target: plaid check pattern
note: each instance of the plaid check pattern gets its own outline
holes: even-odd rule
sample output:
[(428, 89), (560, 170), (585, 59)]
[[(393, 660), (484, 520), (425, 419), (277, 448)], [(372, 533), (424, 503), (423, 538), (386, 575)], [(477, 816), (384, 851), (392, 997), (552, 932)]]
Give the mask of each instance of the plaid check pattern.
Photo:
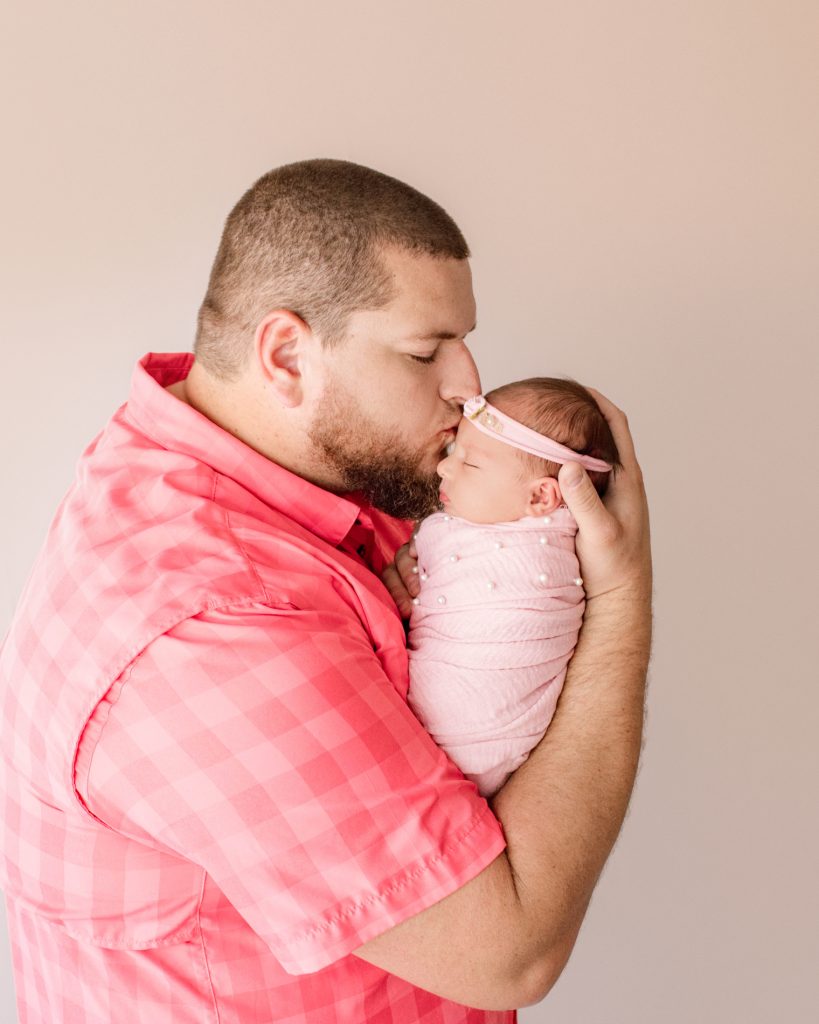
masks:
[(516, 1015), (473, 1010), (438, 998), (353, 956), (357, 946), (446, 896), (478, 873), (505, 848), (502, 832), (488, 806), (426, 734), (406, 705), (407, 663), (403, 626), (375, 571), (388, 560), (409, 529), (351, 499), (330, 495), (263, 458), (163, 389), (188, 373), (191, 355), (152, 355), (138, 365), (129, 399), (82, 457), (74, 484), (58, 511), (0, 654), (0, 780), (5, 822), (0, 849), (0, 880), (5, 892), (21, 1023), (144, 1021), (154, 1024), (260, 1024), (264, 1022), (509, 1023)]

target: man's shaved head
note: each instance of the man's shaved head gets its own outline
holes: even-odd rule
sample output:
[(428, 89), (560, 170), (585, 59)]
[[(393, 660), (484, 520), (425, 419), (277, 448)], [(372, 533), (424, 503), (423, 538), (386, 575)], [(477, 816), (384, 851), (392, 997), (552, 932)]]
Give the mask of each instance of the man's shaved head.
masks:
[(467, 259), (470, 253), (459, 228), (440, 206), (407, 184), (370, 168), (339, 160), (317, 159), (282, 166), (264, 175), (242, 197), (228, 216), (199, 316), (195, 350), (197, 358), (211, 374), (229, 380), (237, 378), (250, 352), (256, 327), (269, 311), (280, 308), (294, 311), (327, 345), (341, 339), (349, 313), (361, 309), (380, 309), (392, 299), (392, 284), (379, 255), (389, 246), (441, 258)]

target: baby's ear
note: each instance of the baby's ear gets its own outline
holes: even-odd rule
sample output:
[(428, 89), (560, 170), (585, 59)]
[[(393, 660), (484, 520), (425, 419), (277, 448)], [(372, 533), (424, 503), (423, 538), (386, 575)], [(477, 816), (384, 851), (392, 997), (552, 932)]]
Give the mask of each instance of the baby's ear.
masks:
[(530, 516), (539, 516), (548, 515), (563, 503), (563, 499), (557, 479), (552, 477), (544, 477), (533, 481), (530, 487), (529, 499), (527, 506), (526, 514)]

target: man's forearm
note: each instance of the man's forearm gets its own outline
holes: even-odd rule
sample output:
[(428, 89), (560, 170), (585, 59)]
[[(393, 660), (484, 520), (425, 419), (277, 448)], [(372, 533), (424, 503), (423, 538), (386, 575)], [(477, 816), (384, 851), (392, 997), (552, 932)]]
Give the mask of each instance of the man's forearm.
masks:
[(526, 934), (521, 936), (522, 948), (541, 961), (571, 947), (598, 877), (619, 833), (635, 778), (641, 745), (646, 674), (651, 636), (650, 595), (647, 588), (634, 587), (591, 599), (555, 716), (545, 736), (493, 800), (493, 807), (505, 830), (507, 851)]

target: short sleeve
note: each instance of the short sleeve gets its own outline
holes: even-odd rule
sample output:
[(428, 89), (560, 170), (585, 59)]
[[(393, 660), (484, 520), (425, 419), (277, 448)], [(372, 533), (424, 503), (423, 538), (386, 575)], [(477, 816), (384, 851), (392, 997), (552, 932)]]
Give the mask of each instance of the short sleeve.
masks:
[(210, 611), (187, 620), (148, 645), (110, 698), (88, 762), (85, 798), (91, 811), (112, 829), (160, 846), (202, 867), (290, 974), (308, 973), (329, 965), (384, 931), (442, 899), (483, 870), (505, 847), (502, 829), (485, 801), (432, 741), (385, 674), (366, 634), (339, 615), (255, 605)]

